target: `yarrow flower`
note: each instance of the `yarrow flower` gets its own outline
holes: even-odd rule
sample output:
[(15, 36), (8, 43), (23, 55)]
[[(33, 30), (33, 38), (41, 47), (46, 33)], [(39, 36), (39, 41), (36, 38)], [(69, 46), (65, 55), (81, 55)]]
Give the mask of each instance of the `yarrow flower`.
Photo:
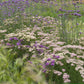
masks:
[(63, 72), (65, 72), (65, 69), (62, 69)]

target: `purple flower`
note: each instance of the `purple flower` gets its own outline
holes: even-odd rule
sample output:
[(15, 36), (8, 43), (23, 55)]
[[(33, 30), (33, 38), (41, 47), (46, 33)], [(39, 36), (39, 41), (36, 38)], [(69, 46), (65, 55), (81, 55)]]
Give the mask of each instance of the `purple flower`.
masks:
[(54, 60), (55, 59), (58, 59), (60, 56), (53, 55)]
[(82, 34), (82, 32), (80, 32), (78, 33)]
[(13, 38), (9, 38), (9, 40), (13, 40)]
[(63, 14), (59, 14), (58, 16), (63, 16)]
[(9, 12), (8, 14), (9, 18), (11, 15)]
[(20, 9), (20, 7), (17, 8)]
[(59, 8), (59, 11), (67, 11), (61, 8)]
[(24, 11), (24, 8), (19, 9), (22, 11)]
[(47, 62), (45, 65), (48, 66), (50, 63)]
[(55, 4), (55, 6), (58, 6), (58, 4)]
[(51, 61), (51, 58), (48, 58), (47, 61)]
[(32, 46), (26, 45), (26, 47), (30, 48)]
[(52, 60), (51, 63), (55, 63), (55, 60)]
[(36, 48), (37, 48), (37, 44), (32, 45)]
[(73, 28), (72, 25), (71, 28)]
[(19, 42), (16, 43), (17, 47), (18, 46), (22, 44)]
[(51, 22), (47, 21), (48, 24), (51, 24), (49, 23)]
[(61, 57), (60, 56), (56, 56), (57, 59)]
[(79, 25), (77, 22), (76, 25)]
[(37, 48), (37, 42), (34, 43), (36, 44), (32, 45), (36, 48)]
[(43, 64), (43, 68), (46, 68), (45, 64), (44, 66)]
[(47, 70), (45, 70), (47, 69), (43, 70), (44, 74)]
[(31, 61), (27, 61), (31, 64), (33, 63)]
[(40, 48), (44, 48), (46, 46), (42, 45), (39, 45)]
[(49, 1), (51, 0), (46, 0)]
[(80, 16), (82, 15), (78, 13), (73, 13), (73, 15), (81, 17)]
[(51, 66), (54, 66), (55, 64), (56, 63), (51, 63)]
[(80, 10), (77, 10), (77, 12), (80, 12)]
[(15, 39), (13, 40), (18, 40), (18, 38), (16, 37), (12, 37)]
[(42, 49), (35, 49), (39, 52), (37, 53), (43, 53), (45, 51)]
[(73, 3), (74, 7), (76, 4), (77, 3)]
[(53, 55), (54, 58), (56, 55)]
[(49, 48), (45, 46), (45, 49), (49, 49)]
[(53, 55), (53, 59), (54, 58), (58, 59), (60, 56)]
[(36, 17), (38, 16), (37, 14)]
[(53, 4), (53, 2), (50, 3)]
[(63, 11), (63, 9), (61, 8), (59, 8), (59, 11)]
[(8, 46), (12, 45), (10, 43), (6, 43), (7, 47)]
[(73, 12), (73, 10), (68, 10), (68, 13)]

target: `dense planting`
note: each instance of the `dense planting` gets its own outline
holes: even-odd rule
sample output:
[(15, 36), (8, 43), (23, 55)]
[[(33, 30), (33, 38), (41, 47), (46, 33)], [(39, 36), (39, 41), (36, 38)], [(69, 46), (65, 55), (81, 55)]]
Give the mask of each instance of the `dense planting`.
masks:
[(83, 84), (84, 82), (84, 4), (82, 3), (78, 3), (66, 0), (3, 0), (1, 1), (0, 2), (0, 84)]

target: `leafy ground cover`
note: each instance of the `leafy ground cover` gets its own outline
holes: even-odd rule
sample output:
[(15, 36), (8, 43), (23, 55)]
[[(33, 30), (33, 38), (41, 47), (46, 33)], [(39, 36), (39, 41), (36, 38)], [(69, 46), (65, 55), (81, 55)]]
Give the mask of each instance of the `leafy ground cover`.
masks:
[(84, 17), (84, 8), (84, 4), (71, 3), (71, 2), (64, 0), (60, 1), (52, 0), (4, 0), (0, 2), (0, 84), (83, 84), (84, 82)]

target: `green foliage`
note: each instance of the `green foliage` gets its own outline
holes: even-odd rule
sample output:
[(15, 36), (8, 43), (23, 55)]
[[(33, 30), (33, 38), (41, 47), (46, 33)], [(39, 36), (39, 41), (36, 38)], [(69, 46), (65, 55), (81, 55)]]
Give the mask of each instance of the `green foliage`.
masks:
[(0, 84), (46, 84), (44, 77), (43, 75), (42, 77), (42, 73), (39, 69), (37, 65), (34, 65), (38, 62), (36, 58), (36, 60), (32, 59), (34, 62), (32, 64), (27, 61), (24, 60), (28, 57), (25, 55), (24, 56), (21, 60), (21, 58), (18, 58), (14, 60), (14, 58), (15, 54), (11, 53), (11, 50), (8, 50), (4, 48), (6, 47), (1, 47), (0, 52)]

